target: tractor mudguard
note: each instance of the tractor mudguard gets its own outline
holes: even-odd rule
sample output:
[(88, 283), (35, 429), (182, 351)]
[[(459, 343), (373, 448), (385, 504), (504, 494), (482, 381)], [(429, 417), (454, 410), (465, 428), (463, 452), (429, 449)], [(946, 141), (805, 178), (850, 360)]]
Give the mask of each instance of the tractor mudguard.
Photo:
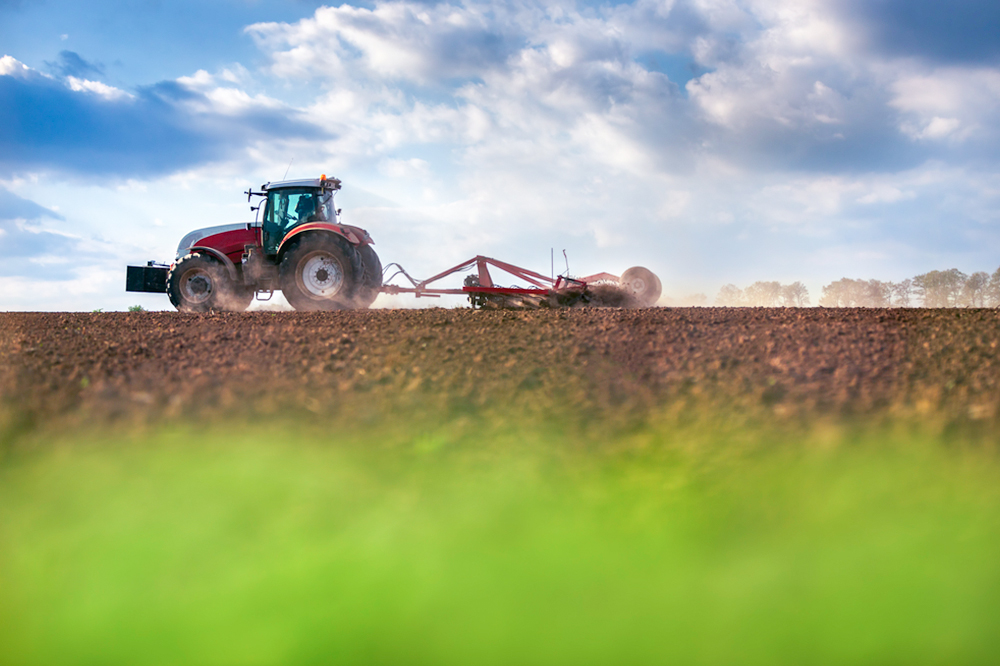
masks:
[(358, 246), (372, 243), (371, 238), (365, 230), (348, 225), (334, 224), (327, 222), (310, 222), (294, 228), (284, 237), (277, 250), (279, 257), (289, 241), (303, 232), (326, 231), (342, 237), (353, 246)]
[(189, 249), (189, 254), (194, 254), (199, 252), (208, 254), (219, 260), (225, 266), (230, 279), (235, 283), (242, 283), (240, 277), (233, 261), (224, 253), (214, 248), (202, 246), (194, 246)]
[[(342, 239), (343, 243), (356, 250), (363, 245), (372, 243), (366, 232), (355, 227), (347, 227), (343, 225), (334, 225), (327, 223), (310, 223), (294, 229), (284, 238), (278, 248), (276, 256), (276, 263), (280, 265), (283, 259), (284, 252), (293, 246), (292, 239), (301, 237), (303, 233), (309, 232), (309, 235), (330, 233)], [(358, 251), (349, 252), (349, 257), (356, 275), (360, 275), (363, 268), (361, 256)], [(356, 231), (361, 231), (365, 237), (364, 241), (359, 241)]]

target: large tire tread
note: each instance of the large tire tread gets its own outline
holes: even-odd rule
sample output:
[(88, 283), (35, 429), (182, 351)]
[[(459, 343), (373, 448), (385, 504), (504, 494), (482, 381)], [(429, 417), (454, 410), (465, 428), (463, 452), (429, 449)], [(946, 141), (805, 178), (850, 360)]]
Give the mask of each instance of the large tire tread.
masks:
[(357, 250), (362, 260), (363, 268), (363, 275), (354, 300), (354, 306), (359, 309), (367, 309), (375, 300), (380, 292), (382, 285), (382, 266), (379, 258), (372, 245), (363, 245)]
[[(347, 241), (331, 234), (309, 233), (297, 238), (284, 253), (279, 265), (279, 284), (285, 298), (294, 309), (304, 311), (328, 311), (352, 308), (358, 284), (356, 276), (361, 273), (361, 260), (356, 251)], [(318, 257), (323, 257), (335, 263), (342, 276), (342, 286), (334, 293), (327, 295), (320, 295), (311, 292), (303, 275), (307, 270), (307, 264)]]
[(213, 311), (241, 311), (246, 309), (253, 297), (252, 291), (247, 299), (247, 290), (242, 284), (238, 285), (233, 282), (224, 266), (218, 259), (202, 253), (195, 253), (184, 256), (173, 265), (167, 276), (167, 291), (170, 301), (179, 311), (198, 313)]

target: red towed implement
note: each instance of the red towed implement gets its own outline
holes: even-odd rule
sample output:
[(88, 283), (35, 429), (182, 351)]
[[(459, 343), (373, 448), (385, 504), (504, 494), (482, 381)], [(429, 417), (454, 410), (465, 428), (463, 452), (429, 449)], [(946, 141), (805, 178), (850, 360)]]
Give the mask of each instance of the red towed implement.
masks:
[[(474, 307), (504, 308), (561, 307), (590, 302), (601, 290), (614, 290), (641, 305), (653, 305), (662, 293), (657, 276), (641, 266), (629, 269), (620, 277), (605, 272), (581, 278), (546, 275), (480, 255), (420, 282), (412, 277), (397, 263), (383, 269), (367, 230), (341, 223), (332, 199), (342, 182), (323, 176), (318, 179), (266, 183), (259, 192), (248, 191), (246, 195), (264, 197), (261, 219), (253, 222), (218, 226), (192, 231), (181, 240), (174, 263), (169, 265), (150, 262), (145, 266), (128, 266), (126, 291), (165, 293), (180, 311), (243, 310), (256, 298), (267, 301), (277, 289), (296, 310), (331, 310), (369, 307), (379, 293), (396, 294), (409, 293), (421, 298), (465, 294)], [(441, 279), (476, 268), (458, 289), (435, 286)], [(489, 267), (525, 282), (530, 286), (503, 287), (497, 285)], [(386, 284), (400, 275), (410, 286)]]
[[(399, 264), (391, 264), (387, 269), (396, 268), (389, 280), (400, 274), (411, 283), (410, 287), (384, 285), (381, 292), (389, 294), (411, 293), (416, 296), (467, 295), (474, 307), (553, 307), (568, 306), (589, 301), (595, 285), (610, 285), (622, 289), (643, 305), (653, 305), (660, 296), (661, 288), (659, 280), (653, 273), (642, 267), (631, 268), (620, 277), (605, 272), (581, 278), (563, 276), (550, 277), (527, 269), (484, 256), (477, 256), (423, 281), (414, 280)], [(528, 283), (531, 287), (504, 287), (496, 285), (489, 270), (491, 266)], [(466, 277), (462, 288), (436, 288), (431, 285), (451, 275), (468, 271), (473, 268), (477, 270)]]

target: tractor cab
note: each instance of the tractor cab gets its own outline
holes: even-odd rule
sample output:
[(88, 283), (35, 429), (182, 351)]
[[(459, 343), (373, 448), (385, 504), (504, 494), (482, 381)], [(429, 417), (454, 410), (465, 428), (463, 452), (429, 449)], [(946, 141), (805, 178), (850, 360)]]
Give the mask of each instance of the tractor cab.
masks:
[(340, 181), (336, 179), (328, 179), (324, 176), (319, 179), (313, 179), (272, 183), (262, 186), (262, 192), (266, 197), (261, 227), (264, 254), (268, 256), (275, 255), (282, 241), (291, 230), (303, 224), (314, 222), (336, 223), (337, 212), (334, 206), (334, 194), (340, 187)]

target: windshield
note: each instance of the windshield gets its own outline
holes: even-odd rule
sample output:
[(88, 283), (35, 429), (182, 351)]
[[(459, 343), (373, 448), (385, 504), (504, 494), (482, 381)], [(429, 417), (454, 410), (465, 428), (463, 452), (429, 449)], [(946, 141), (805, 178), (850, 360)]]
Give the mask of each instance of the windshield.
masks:
[(296, 224), (315, 221), (325, 221), (329, 219), (330, 207), (323, 203), (331, 198), (328, 194), (312, 188), (287, 188), (270, 192), (268, 196), (268, 215), (272, 217), (270, 221), (285, 228)]
[(336, 221), (332, 190), (324, 190), (317, 188), (302, 187), (277, 189), (269, 192), (263, 220), (264, 240), (267, 253), (273, 253), (283, 237), (294, 227), (309, 222)]

